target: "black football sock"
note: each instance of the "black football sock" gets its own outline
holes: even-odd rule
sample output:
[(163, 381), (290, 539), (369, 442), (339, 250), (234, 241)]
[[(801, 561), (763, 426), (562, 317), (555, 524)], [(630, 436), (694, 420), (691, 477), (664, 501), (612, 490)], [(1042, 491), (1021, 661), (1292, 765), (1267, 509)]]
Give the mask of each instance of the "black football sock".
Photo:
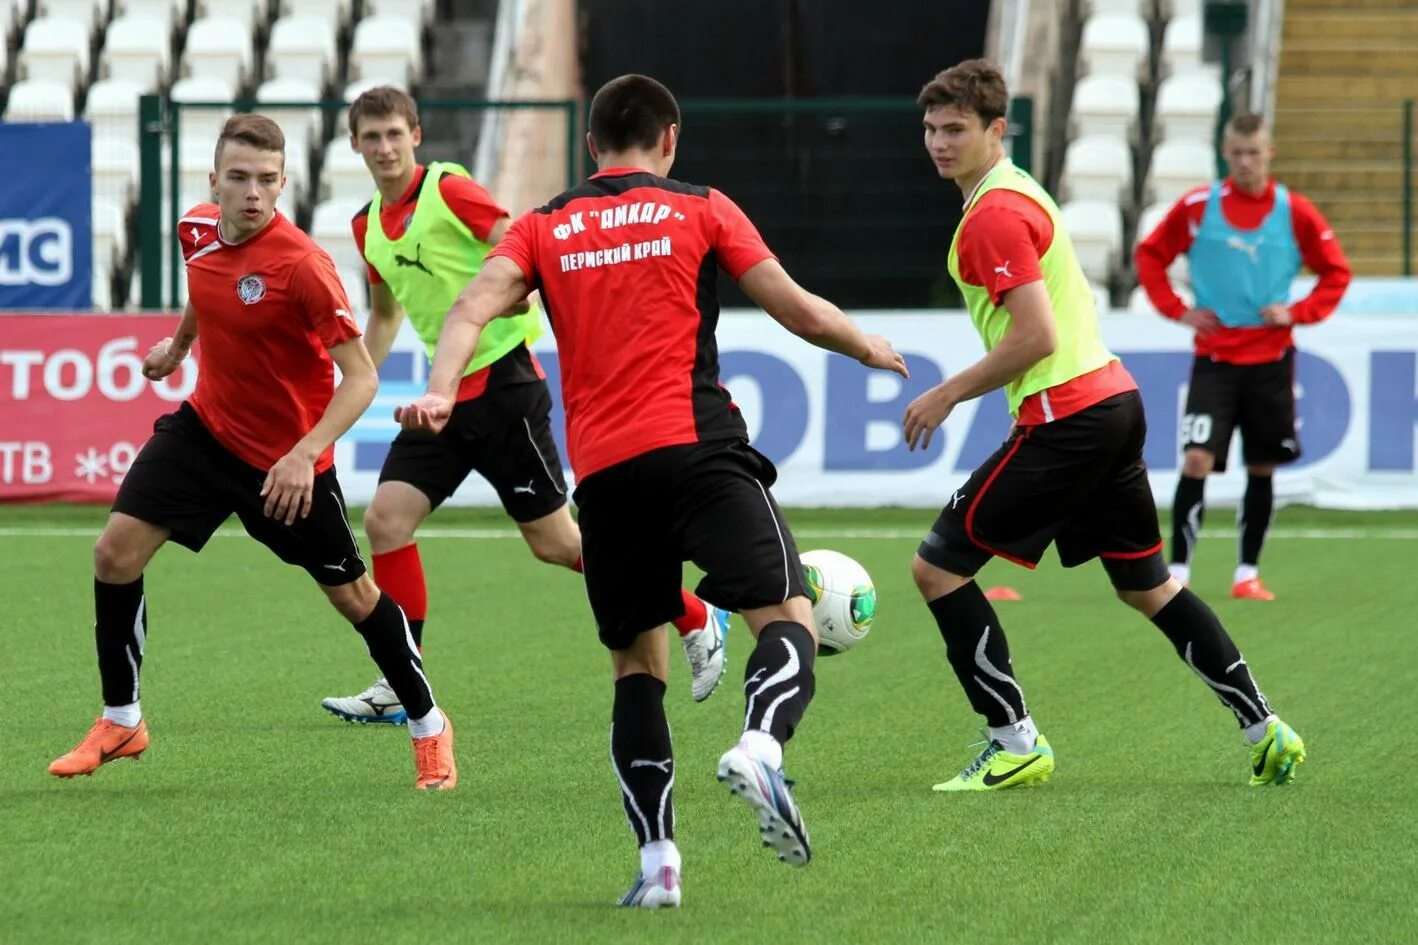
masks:
[(611, 731), (611, 760), (620, 785), (627, 818), (640, 846), (660, 840), (673, 840), (675, 819), (672, 796), (674, 766), (670, 732), (663, 707), (666, 684), (647, 673), (637, 673), (616, 680)]
[(1179, 477), (1175, 493), (1173, 506), (1171, 563), (1189, 566), (1204, 517), (1204, 478), (1194, 478), (1184, 474)]
[(125, 706), (139, 701), (139, 680), (146, 640), (147, 618), (143, 579), (141, 575), (136, 581), (125, 584), (106, 583), (95, 578), (94, 585), (95, 606), (95, 634), (104, 705), (109, 706)]
[(927, 606), (934, 617), (947, 647), (947, 657), (973, 708), (994, 728), (1017, 724), (1028, 716), (1022, 689), (1014, 677), (1006, 638), (995, 611), (974, 580), (956, 590), (929, 602)]
[(1238, 528), (1240, 535), (1240, 548), (1239, 565), (1257, 567), (1264, 541), (1272, 520), (1274, 505), (1273, 476), (1249, 475), (1243, 500)]
[(765, 625), (745, 666), (745, 731), (762, 731), (771, 734), (779, 743), (786, 744), (792, 737), (815, 692), (815, 668), (816, 646), (809, 631), (803, 625), (790, 621), (776, 621)]
[(1213, 611), (1190, 590), (1184, 588), (1151, 619), (1172, 644), (1181, 658), (1215, 693), (1223, 704), (1232, 711), (1243, 728), (1262, 722), (1272, 713), (1245, 660)]
[(433, 694), (424, 674), (420, 655), (411, 638), (403, 612), (388, 594), (382, 592), (375, 607), (365, 619), (354, 625), (365, 641), (370, 655), (401, 702), (410, 720), (422, 719), (435, 709)]

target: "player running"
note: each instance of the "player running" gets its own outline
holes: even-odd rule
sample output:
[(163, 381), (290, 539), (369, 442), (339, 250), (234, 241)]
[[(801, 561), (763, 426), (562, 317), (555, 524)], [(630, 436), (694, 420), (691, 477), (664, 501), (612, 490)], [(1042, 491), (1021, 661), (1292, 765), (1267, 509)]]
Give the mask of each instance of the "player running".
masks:
[[(537, 559), (581, 571), (581, 537), (567, 504), (565, 480), (550, 425), (551, 400), (543, 371), (527, 345), (542, 333), (540, 313), (520, 299), (512, 313), (486, 330), (457, 387), (456, 405), (448, 426), (435, 436), (407, 431), (395, 438), (381, 471), (379, 485), (365, 517), (375, 580), (406, 611), (415, 643), (421, 647), (427, 608), (427, 587), (415, 534), (420, 523), (476, 470), (497, 490), (500, 500)], [(502, 239), (510, 222), (507, 212), (457, 164), (420, 165), (414, 155), (422, 137), (416, 102), (404, 91), (383, 85), (364, 92), (351, 104), (349, 119), (352, 146), (362, 154), (379, 190), (353, 221), (354, 236), (367, 265), (373, 306), (364, 341), (376, 366), (384, 362), (406, 313), (431, 358), (449, 307), (478, 272), (488, 251)], [(672, 618), (691, 669), (692, 696), (698, 702), (710, 697), (723, 675), (728, 614), (684, 590), (681, 610)], [(359, 695), (323, 699), (325, 709), (349, 721), (403, 724), (407, 713), (383, 677)]]
[(742, 739), (719, 760), (718, 776), (754, 810), (765, 844), (792, 866), (809, 862), (809, 838), (781, 769), (783, 752), (813, 695), (817, 641), (794, 540), (769, 490), (777, 470), (748, 444), (746, 423), (718, 380), (716, 274), (721, 265), (750, 298), (796, 335), (874, 367), (906, 374), (903, 360), (884, 339), (865, 337), (836, 307), (800, 288), (783, 270), (741, 210), (719, 191), (668, 179), (681, 127), (677, 102), (663, 85), (645, 76), (627, 75), (605, 84), (591, 103), (588, 143), (600, 172), (514, 223), (450, 313), (439, 342), (426, 396), (397, 412), (405, 429), (440, 429), (454, 411), (456, 379), (497, 317), (532, 288), (541, 292), (559, 345), (571, 460), (577, 471), (587, 590), (603, 644), (611, 651), (615, 686), (610, 749), (628, 820), (640, 846), (640, 873), (619, 904), (645, 908), (680, 905), (680, 855), (674, 841), (674, 758), (663, 706), (668, 651), (659, 627), (679, 612), (681, 562), (692, 561), (707, 573), (698, 591), (715, 605), (741, 612), (758, 642), (745, 666), (746, 712)]
[(191, 297), (174, 338), (163, 339), (146, 356), (143, 371), (151, 380), (167, 376), (181, 364), (201, 330), (202, 347), (197, 387), (189, 401), (159, 420), (125, 477), (95, 549), (96, 637), (104, 707), (102, 716), (75, 749), (52, 762), (49, 773), (64, 778), (91, 773), (106, 761), (143, 754), (150, 742), (140, 705), (139, 680), (149, 625), (142, 571), (169, 539), (197, 552), (230, 515), (285, 562), (306, 569), (341, 615), (352, 623), (409, 715), (419, 789), (448, 790), (457, 784), (451, 721), (437, 708), (402, 611), (367, 573), (350, 526), (333, 463), (333, 444), (369, 406), (377, 389), (377, 376), (329, 256), (274, 208), (284, 184), (284, 134), (268, 117), (239, 114), (225, 124), (216, 146), (211, 184), (219, 204), (199, 204), (180, 219), (179, 232)]
[(1039, 184), (1004, 156), (1008, 92), (999, 69), (984, 60), (969, 60), (939, 74), (921, 91), (926, 147), (941, 176), (956, 182), (964, 196), (965, 213), (949, 252), (949, 267), (988, 352), (983, 359), (912, 401), (902, 421), (908, 446), (928, 445), (932, 434), (958, 404), (1003, 386), (1016, 424), (1006, 441), (952, 496), (918, 549), (912, 573), (946, 644), (948, 659), (973, 708), (985, 717), (990, 731), (985, 749), (957, 776), (933, 788), (947, 792), (996, 790), (1045, 781), (1056, 767), (1053, 752), (1028, 712), (998, 616), (973, 579), (995, 555), (1032, 569), (1052, 542), (1065, 568), (1099, 557), (1120, 599), (1150, 619), (1170, 641), (1178, 654), (1236, 716), (1252, 749), (1252, 786), (1290, 783), (1306, 753), (1298, 734), (1273, 714), (1242, 656), (1211, 609), (1168, 573), (1143, 455), (1145, 417), (1135, 381), (1100, 339), (1093, 297), (1054, 202)]
[[(1233, 578), (1233, 598), (1269, 601), (1275, 597), (1259, 579), (1259, 558), (1274, 510), (1273, 474), (1277, 466), (1295, 461), (1301, 454), (1295, 419), (1293, 325), (1315, 324), (1327, 318), (1339, 303), (1351, 277), (1350, 267), (1328, 223), (1311, 202), (1268, 176), (1275, 149), (1260, 115), (1244, 114), (1229, 120), (1221, 148), (1231, 170), (1229, 179), (1190, 190), (1135, 250), (1137, 274), (1151, 301), (1163, 315), (1195, 329), (1195, 351), (1183, 424), (1183, 469), (1175, 491), (1170, 572), (1181, 582), (1188, 583), (1192, 556), (1203, 519), (1205, 478), (1212, 472), (1225, 472), (1233, 431), (1240, 427), (1248, 476), (1238, 520), (1238, 562)], [(1166, 268), (1185, 252), (1198, 304), (1190, 309), (1169, 284)], [(1289, 305), (1290, 288), (1303, 263), (1319, 277), (1308, 297)]]

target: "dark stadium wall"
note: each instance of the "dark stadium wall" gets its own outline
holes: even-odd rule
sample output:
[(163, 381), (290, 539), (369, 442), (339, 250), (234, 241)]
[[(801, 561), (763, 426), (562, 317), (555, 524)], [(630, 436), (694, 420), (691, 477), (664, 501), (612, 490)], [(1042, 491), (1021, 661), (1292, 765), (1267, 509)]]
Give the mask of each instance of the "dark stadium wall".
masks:
[[(922, 150), (919, 115), (912, 112), (773, 115), (696, 114), (689, 104), (674, 177), (719, 187), (741, 204), (788, 267), (805, 285), (850, 308), (917, 307), (955, 303), (958, 299), (944, 272), (948, 243), (961, 214), (959, 194), (953, 185), (939, 180)], [(884, 97), (913, 98), (927, 79), (951, 64), (983, 53), (989, 2), (883, 0), (579, 0), (581, 66), (587, 96), (614, 76), (634, 71), (660, 78), (680, 99)], [(736, 289), (724, 284), (725, 304), (744, 304)]]

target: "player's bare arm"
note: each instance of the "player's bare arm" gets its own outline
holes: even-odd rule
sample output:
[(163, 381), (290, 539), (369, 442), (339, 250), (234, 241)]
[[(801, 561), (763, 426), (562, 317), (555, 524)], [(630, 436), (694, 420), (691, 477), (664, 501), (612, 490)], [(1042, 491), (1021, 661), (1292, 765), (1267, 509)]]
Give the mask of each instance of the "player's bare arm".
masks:
[[(495, 246), (503, 239), (511, 224), (511, 218), (504, 216), (497, 221), (489, 232), (487, 242), (489, 246)], [(526, 295), (518, 302), (513, 305), (503, 314), (509, 316), (524, 314), (530, 310), (530, 296)]]
[(479, 273), (460, 294), (450, 309), (439, 337), (427, 387), (427, 393), (412, 404), (395, 410), (395, 418), (405, 430), (441, 431), (451, 413), (456, 385), (473, 357), (482, 331), (494, 318), (513, 315), (513, 307), (527, 296), (528, 288), (521, 267), (504, 257), (493, 257), (488, 259)]
[(165, 338), (153, 346), (145, 357), (142, 370), (143, 375), (150, 380), (158, 380), (173, 373), (187, 356), (197, 337), (197, 323), (195, 310), (188, 301), (178, 327), (173, 336)]
[(947, 418), (956, 405), (1004, 386), (1053, 353), (1057, 344), (1054, 316), (1044, 281), (1037, 280), (1011, 289), (1003, 295), (1002, 301), (1010, 317), (1010, 327), (997, 345), (981, 360), (918, 397), (909, 405), (903, 419), (903, 433), (909, 449), (928, 448), (933, 433)]
[(370, 317), (365, 327), (364, 344), (376, 369), (380, 366), (387, 357), (405, 317), (405, 312), (386, 283), (370, 283), (371, 305)]
[(329, 349), (329, 353), (341, 372), (341, 379), (322, 417), (300, 441), (268, 471), (261, 493), (265, 498), (264, 513), (289, 525), (309, 514), (311, 508), (315, 463), (321, 454), (351, 427), (372, 402), (378, 387), (377, 371), (361, 338), (352, 338)]
[(905, 377), (909, 376), (903, 357), (893, 349), (891, 343), (883, 337), (866, 335), (835, 305), (805, 290), (793, 280), (776, 260), (766, 259), (750, 268), (739, 280), (739, 286), (752, 300), (787, 330), (819, 347), (851, 357), (868, 367), (891, 371)]

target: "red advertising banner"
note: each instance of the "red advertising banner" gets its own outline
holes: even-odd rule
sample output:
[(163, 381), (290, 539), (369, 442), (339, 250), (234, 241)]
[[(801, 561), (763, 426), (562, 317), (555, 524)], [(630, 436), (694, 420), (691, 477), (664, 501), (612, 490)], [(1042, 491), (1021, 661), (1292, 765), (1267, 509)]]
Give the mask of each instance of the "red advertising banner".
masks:
[(151, 346), (170, 334), (179, 323), (176, 315), (17, 314), (0, 316), (0, 501), (47, 501), (110, 502), (139, 449), (151, 434), (155, 418), (172, 410), (194, 390), (197, 375), (196, 358), (189, 358), (177, 372), (159, 382), (150, 382), (141, 375), (141, 362)]

